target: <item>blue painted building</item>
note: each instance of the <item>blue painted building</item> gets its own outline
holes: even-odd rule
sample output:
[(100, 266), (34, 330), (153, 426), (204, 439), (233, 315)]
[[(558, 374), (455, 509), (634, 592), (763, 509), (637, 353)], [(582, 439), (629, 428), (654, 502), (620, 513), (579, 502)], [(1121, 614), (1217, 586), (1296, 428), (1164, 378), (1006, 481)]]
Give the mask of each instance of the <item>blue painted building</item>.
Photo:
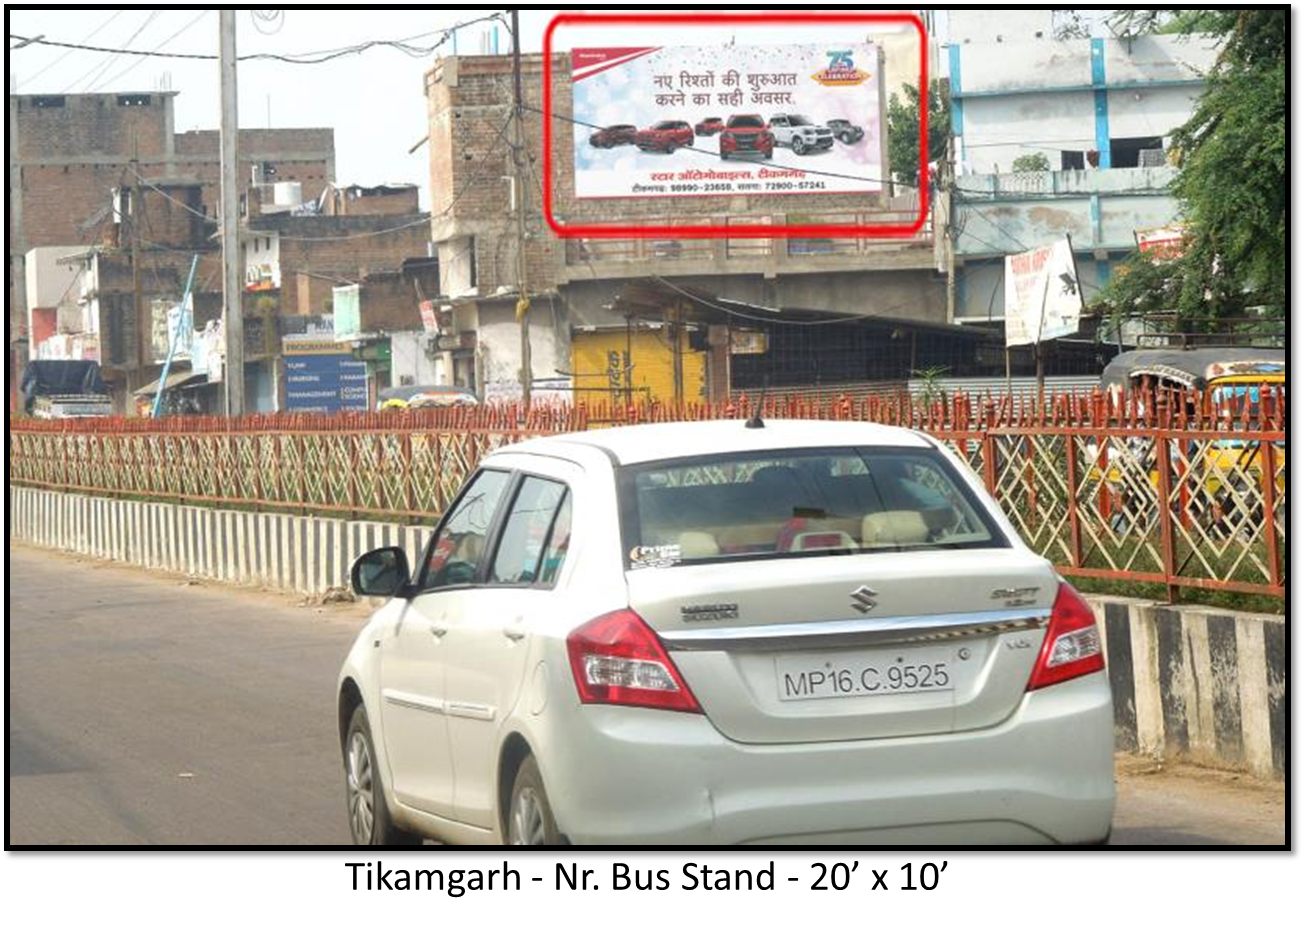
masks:
[[(1211, 37), (1160, 36), (1056, 39), (1055, 10), (954, 10), (950, 13), (947, 61), (951, 87), (956, 182), (950, 214), (956, 240), (957, 283), (954, 320), (963, 324), (1003, 319), (1003, 256), (1071, 236), (1086, 297), (1107, 280), (1112, 266), (1136, 249), (1135, 233), (1168, 225), (1178, 220), (1178, 208), (1168, 189), (1176, 173), (1170, 162), (1170, 135), (1190, 117), (1218, 51)], [(1016, 158), (1044, 154), (1049, 170), (1014, 171)]]

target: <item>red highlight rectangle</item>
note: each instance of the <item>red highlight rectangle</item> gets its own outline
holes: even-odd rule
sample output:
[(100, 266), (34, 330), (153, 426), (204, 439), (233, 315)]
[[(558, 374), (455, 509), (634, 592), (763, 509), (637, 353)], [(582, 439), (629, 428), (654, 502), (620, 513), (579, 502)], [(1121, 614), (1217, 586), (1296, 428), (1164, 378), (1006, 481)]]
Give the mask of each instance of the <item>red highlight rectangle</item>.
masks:
[[(928, 72), (927, 33), (922, 18), (913, 12), (818, 13), (649, 13), (629, 14), (560, 13), (552, 19), (545, 31), (543, 46), (543, 214), (551, 230), (560, 238), (628, 239), (633, 238), (754, 238), (777, 239), (830, 237), (891, 239), (915, 237), (926, 225), (929, 206), (928, 147)], [(553, 206), (553, 133), (552, 56), (555, 30), (565, 25), (822, 25), (883, 24), (912, 26), (920, 37), (920, 129), (919, 214), (911, 224), (818, 224), (763, 226), (564, 224), (557, 220)]]

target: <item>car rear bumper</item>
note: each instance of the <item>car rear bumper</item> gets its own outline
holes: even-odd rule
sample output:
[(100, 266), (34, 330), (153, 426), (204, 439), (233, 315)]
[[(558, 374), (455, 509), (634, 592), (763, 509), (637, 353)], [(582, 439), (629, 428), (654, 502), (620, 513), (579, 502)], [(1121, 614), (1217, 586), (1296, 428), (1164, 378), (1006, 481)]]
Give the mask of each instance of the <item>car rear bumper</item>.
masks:
[(1104, 673), (1097, 674), (1028, 694), (1014, 714), (997, 727), (961, 733), (847, 742), (751, 746), (727, 740), (701, 715), (618, 707), (584, 706), (550, 732), (556, 738), (543, 760), (544, 779), (559, 827), (574, 844), (744, 844), (749, 843), (904, 844), (1087, 843), (1103, 840), (1109, 832), (1114, 807), (1112, 706)]

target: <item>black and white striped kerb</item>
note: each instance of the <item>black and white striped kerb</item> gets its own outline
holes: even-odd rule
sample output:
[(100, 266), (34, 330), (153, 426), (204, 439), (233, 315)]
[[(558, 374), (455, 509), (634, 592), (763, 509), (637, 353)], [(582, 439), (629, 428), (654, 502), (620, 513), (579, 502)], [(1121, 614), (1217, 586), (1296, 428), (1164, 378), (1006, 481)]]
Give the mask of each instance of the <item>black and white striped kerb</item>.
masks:
[(1281, 776), (1286, 764), (1285, 699), (1286, 695), (1285, 618), (1281, 615), (1229, 612), (1194, 606), (1171, 607), (1130, 599), (1089, 595), (1105, 640), (1107, 667), (1114, 700), (1115, 738), (1120, 749), (1158, 756), (1182, 757), (1200, 762), (1248, 770), (1262, 776)]
[[(1105, 642), (1108, 674), (1114, 697), (1116, 743), (1121, 750), (1175, 756), (1248, 770), (1263, 777), (1283, 774), (1286, 763), (1286, 642), (1283, 616), (1227, 612), (1195, 607), (1167, 607), (1130, 599), (1090, 596)], [(380, 546), (402, 546), (415, 564), (428, 535), (428, 528), (270, 513), (223, 511), (161, 503), (117, 500), (10, 486), (10, 537), (43, 546), (211, 579), (315, 594), (348, 584), (348, 570), (358, 555)]]
[(214, 580), (318, 595), (333, 587), (348, 587), (350, 566), (359, 555), (378, 546), (403, 546), (413, 564), (418, 562), (429, 528), (271, 513), (227, 511), (170, 504), (100, 498), (10, 486), (10, 537), (35, 544), (99, 558)]

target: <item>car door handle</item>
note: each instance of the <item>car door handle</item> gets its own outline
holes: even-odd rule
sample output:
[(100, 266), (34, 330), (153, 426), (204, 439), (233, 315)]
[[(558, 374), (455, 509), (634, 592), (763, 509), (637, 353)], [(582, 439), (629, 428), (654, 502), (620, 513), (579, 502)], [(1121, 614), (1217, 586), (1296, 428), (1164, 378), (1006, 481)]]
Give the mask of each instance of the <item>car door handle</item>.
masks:
[(443, 638), (447, 632), (448, 628), (442, 625), (430, 625), (430, 632), (437, 638)]

